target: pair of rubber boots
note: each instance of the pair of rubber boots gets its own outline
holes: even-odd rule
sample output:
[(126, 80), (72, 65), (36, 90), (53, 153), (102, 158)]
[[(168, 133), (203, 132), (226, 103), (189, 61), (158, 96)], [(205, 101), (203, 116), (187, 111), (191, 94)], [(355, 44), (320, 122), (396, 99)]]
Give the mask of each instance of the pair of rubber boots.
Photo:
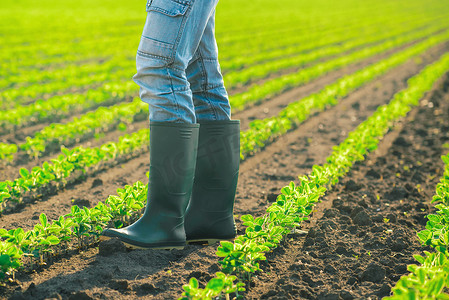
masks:
[(129, 248), (175, 249), (182, 249), (188, 243), (212, 244), (220, 240), (231, 240), (235, 238), (236, 231), (233, 213), (234, 202), (239, 170), (240, 152), (240, 120), (230, 120), (228, 121), (204, 121), (197, 124), (187, 124), (150, 122), (150, 170), (148, 198), (144, 214), (139, 220), (130, 226), (119, 229), (106, 229), (102, 234), (101, 239), (118, 238)]

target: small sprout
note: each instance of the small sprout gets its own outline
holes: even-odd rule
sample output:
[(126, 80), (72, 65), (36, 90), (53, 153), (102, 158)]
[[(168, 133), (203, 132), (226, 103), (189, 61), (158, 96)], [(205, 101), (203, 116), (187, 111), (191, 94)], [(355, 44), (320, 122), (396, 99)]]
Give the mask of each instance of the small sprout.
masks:
[(120, 123), (117, 127), (119, 131), (126, 131), (127, 127), (125, 123), (124, 125), (123, 121), (122, 123)]
[(172, 270), (168, 270), (165, 272), (169, 275), (173, 274), (172, 273)]
[(407, 212), (403, 212), (404, 217), (405, 216), (408, 216), (408, 213)]
[(359, 255), (353, 254), (354, 257), (357, 261), (359, 259)]
[(404, 171), (409, 171), (410, 169), (410, 167), (406, 165), (404, 165), (403, 168)]
[(367, 255), (370, 256), (371, 256), (371, 251), (367, 251)]
[(385, 224), (389, 223), (390, 219), (386, 218), (384, 218), (383, 221)]
[(417, 161), (416, 163), (418, 166), (422, 166), (423, 163), (421, 161)]
[(376, 194), (376, 199), (379, 200), (380, 200), (380, 195), (378, 194)]
[(401, 176), (401, 174), (399, 172), (395, 174), (396, 176), (396, 177), (400, 178)]

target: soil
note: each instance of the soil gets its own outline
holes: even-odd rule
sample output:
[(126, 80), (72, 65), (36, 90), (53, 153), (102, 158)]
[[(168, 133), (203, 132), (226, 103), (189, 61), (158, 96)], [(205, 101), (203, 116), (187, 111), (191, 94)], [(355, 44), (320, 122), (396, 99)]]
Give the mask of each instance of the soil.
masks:
[[(449, 141), (449, 73), (408, 117), (384, 138), (378, 150), (368, 156), (364, 162), (357, 163), (349, 174), (322, 199), (312, 217), (303, 227), (308, 235), (290, 234), (282, 245), (268, 255), (268, 260), (261, 265), (263, 271), (254, 276), (245, 293), (246, 299), (377, 299), (387, 295), (400, 276), (407, 273), (406, 265), (414, 262), (412, 255), (424, 251), (417, 240), (415, 231), (423, 228), (426, 220), (424, 216), (433, 210), (430, 201), (442, 171), (442, 162), (438, 159), (445, 151), (442, 145)], [(140, 297), (151, 299), (175, 299), (181, 295), (183, 285), (192, 277), (197, 277), (202, 285), (210, 279), (212, 274), (220, 270), (215, 252), (217, 246), (188, 246), (183, 250), (126, 250), (121, 243), (111, 241), (55, 259), (34, 272), (19, 272), (16, 281), (0, 288), (0, 293), (10, 299), (132, 299)], [(406, 87), (406, 80), (449, 49), (449, 45), (445, 44), (395, 69), (373, 82), (366, 85), (323, 113), (317, 114), (295, 129), (266, 147), (260, 152), (242, 162), (234, 214), (240, 216), (244, 214), (261, 215), (279, 193), (280, 188), (292, 181), (297, 181), (297, 176), (308, 173), (314, 164), (322, 164), (332, 150), (332, 146), (343, 141), (347, 134), (374, 112), (377, 107), (388, 102), (396, 92)], [(148, 168), (148, 154), (143, 155), (111, 168), (31, 205), (26, 205), (18, 212), (0, 217), (1, 226), (7, 228), (22, 227), (29, 230), (34, 225), (39, 214), (44, 211), (51, 220), (68, 212), (73, 200), (80, 205), (92, 206), (126, 184), (146, 180), (145, 173)], [(275, 112), (249, 110), (233, 115), (246, 122), (251, 118), (264, 118)], [(284, 94), (269, 101), (276, 101), (276, 106), (284, 106), (298, 99)], [(310, 83), (300, 93), (308, 93), (327, 83), (321, 79)], [(241, 222), (237, 221), (239, 234), (243, 230)]]
[(275, 250), (261, 268), (265, 271), (254, 279), (253, 287), (247, 295), (247, 299), (378, 299), (390, 294), (391, 289), (403, 274), (407, 274), (406, 265), (416, 263), (412, 256), (429, 249), (421, 246), (415, 232), (424, 229), (427, 220), (424, 216), (435, 211), (430, 203), (437, 183), (443, 172), (443, 163), (439, 158), (449, 150), (442, 145), (449, 142), (449, 73), (443, 82), (441, 82), (439, 88), (421, 102), (421, 106), (413, 111), (403, 123), (387, 135), (376, 152), (368, 155), (366, 160), (356, 164), (348, 175), (328, 193), (307, 226), (308, 234), (304, 237), (291, 236), (281, 248)]

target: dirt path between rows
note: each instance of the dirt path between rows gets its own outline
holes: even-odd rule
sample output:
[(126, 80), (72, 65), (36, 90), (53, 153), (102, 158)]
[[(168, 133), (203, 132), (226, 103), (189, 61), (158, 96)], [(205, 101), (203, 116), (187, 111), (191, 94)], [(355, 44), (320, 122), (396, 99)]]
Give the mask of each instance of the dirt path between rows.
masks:
[[(180, 295), (182, 284), (186, 283), (190, 277), (195, 276), (203, 283), (209, 279), (211, 274), (219, 270), (215, 253), (216, 246), (205, 247), (197, 246), (189, 246), (181, 251), (126, 251), (119, 248), (109, 256), (99, 256), (97, 248), (91, 248), (84, 252), (63, 258), (37, 273), (18, 275), (18, 286), (9, 288), (4, 292), (10, 294), (17, 288), (14, 299), (41, 299), (51, 296), (76, 299), (84, 296), (88, 299), (93, 298), (102, 298), (133, 299), (140, 296), (157, 299), (173, 299)], [(419, 71), (420, 67), (431, 62), (447, 49), (441, 48), (437, 51), (430, 51), (419, 60), (414, 60), (390, 72), (377, 81), (369, 84), (354, 93), (329, 110), (313, 117), (293, 131), (278, 140), (253, 157), (249, 158), (242, 163), (235, 209), (237, 215), (247, 214), (260, 215), (275, 198), (281, 187), (296, 179), (297, 175), (306, 174), (314, 164), (321, 164), (332, 151), (332, 146), (341, 142), (347, 133), (353, 129), (379, 106), (389, 101), (395, 92), (405, 87), (407, 78)], [(5, 225), (13, 222), (17, 225), (28, 227), (37, 222), (29, 220), (44, 211), (51, 217), (61, 215), (68, 211), (71, 197), (86, 200), (92, 205), (112, 193), (114, 189), (133, 182), (138, 178), (145, 180), (144, 174), (148, 166), (146, 154), (125, 164), (123, 168), (114, 168), (100, 174), (50, 199), (25, 208), (21, 213), (3, 216), (1, 222)], [(270, 263), (282, 260), (277, 253)], [(262, 281), (258, 278), (255, 282), (256, 288)], [(257, 295), (262, 295), (268, 291), (261, 290)], [(242, 230), (241, 223), (237, 223), (240, 232)], [(254, 295), (251, 289), (249, 296)]]

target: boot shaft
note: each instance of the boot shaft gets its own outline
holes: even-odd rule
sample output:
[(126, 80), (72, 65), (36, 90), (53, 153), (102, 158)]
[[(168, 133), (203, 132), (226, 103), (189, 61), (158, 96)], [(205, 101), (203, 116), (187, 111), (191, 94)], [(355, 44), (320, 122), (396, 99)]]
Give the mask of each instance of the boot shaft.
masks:
[(157, 123), (151, 122), (150, 127), (150, 175), (148, 189), (148, 199), (144, 214), (138, 221), (129, 226), (118, 229), (108, 229), (103, 232), (103, 238), (118, 238), (131, 248), (161, 248), (166, 249), (181, 248), (185, 245), (186, 237), (184, 226), (184, 214), (191, 195), (196, 164), (199, 124)]
[(200, 122), (200, 128), (199, 141), (195, 175), (191, 199), (186, 212), (185, 221), (185, 228), (188, 240), (215, 239), (232, 239), (235, 235), (235, 225), (233, 215), (234, 201), (238, 178), (240, 157), (240, 123), (237, 119), (230, 121), (216, 121)]
[(234, 174), (238, 174), (240, 158), (240, 120), (231, 120), (229, 121), (202, 121), (200, 125), (198, 150), (196, 166), (195, 181), (195, 186), (201, 186), (205, 189), (210, 190), (223, 190), (228, 189), (235, 184)]
[(163, 215), (177, 217), (182, 217), (188, 204), (192, 188), (195, 171), (198, 143), (199, 124), (187, 124), (150, 122), (150, 173), (147, 212), (148, 208)]

